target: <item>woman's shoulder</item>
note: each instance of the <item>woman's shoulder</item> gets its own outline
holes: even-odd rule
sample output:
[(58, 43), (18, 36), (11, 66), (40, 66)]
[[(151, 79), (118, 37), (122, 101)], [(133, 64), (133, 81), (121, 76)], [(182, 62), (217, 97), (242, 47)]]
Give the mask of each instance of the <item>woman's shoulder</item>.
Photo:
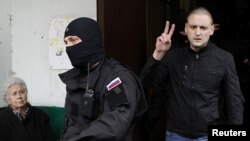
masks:
[(6, 115), (7, 112), (8, 114), (9, 110), (10, 112), (9, 107), (2, 107), (0, 110), (0, 116), (2, 116)]
[(6, 112), (6, 108), (2, 109), (0, 111), (0, 118), (1, 118), (7, 114), (5, 114)]
[(5, 107), (1, 109), (0, 112), (0, 122), (4, 122), (5, 120), (4, 119), (8, 118), (8, 117), (10, 110), (9, 111), (8, 107)]

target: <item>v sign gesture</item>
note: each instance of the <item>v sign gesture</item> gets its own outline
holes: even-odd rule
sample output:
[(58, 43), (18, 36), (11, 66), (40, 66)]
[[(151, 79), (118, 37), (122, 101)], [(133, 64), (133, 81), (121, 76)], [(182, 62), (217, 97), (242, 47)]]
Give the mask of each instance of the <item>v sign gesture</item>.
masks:
[(168, 20), (166, 23), (166, 25), (164, 31), (157, 39), (156, 42), (156, 47), (153, 54), (154, 59), (159, 60), (161, 60), (168, 50), (170, 49), (171, 45), (171, 38), (175, 28), (175, 24), (172, 24), (170, 28), (170, 24)]

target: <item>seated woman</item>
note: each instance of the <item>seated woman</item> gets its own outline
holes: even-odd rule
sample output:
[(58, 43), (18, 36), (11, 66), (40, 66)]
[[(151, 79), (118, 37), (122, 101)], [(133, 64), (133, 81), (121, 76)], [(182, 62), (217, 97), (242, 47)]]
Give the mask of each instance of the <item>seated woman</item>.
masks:
[(6, 83), (5, 94), (4, 98), (8, 105), (8, 107), (1, 111), (0, 116), (0, 141), (55, 141), (49, 122), (49, 118), (46, 113), (39, 109), (30, 105), (27, 101), (27, 97), (28, 91), (27, 87), (25, 83), (22, 79), (14, 77), (12, 78)]

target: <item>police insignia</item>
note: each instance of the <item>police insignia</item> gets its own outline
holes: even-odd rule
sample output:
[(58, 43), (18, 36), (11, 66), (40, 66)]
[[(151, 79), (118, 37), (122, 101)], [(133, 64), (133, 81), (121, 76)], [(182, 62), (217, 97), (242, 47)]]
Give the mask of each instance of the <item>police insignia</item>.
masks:
[(114, 79), (107, 85), (107, 90), (109, 91), (122, 83), (119, 77), (118, 77)]
[(108, 102), (111, 109), (113, 110), (118, 107), (122, 105), (128, 105), (129, 103), (127, 98), (127, 94), (126, 96), (125, 91), (123, 85), (117, 85), (117, 86), (111, 89), (106, 96), (106, 98)]

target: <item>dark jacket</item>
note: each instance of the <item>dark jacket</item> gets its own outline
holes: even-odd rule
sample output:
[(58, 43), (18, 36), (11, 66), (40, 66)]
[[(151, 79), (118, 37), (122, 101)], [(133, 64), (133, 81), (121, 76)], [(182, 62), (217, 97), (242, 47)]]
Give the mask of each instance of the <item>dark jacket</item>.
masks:
[(88, 78), (87, 72), (81, 71), (75, 68), (67, 72), (59, 75), (60, 77), (66, 85), (67, 90), (67, 94), (65, 103), (66, 117), (65, 129), (62, 135), (62, 141), (76, 141), (80, 140), (97, 141), (132, 141), (132, 131), (136, 122), (146, 109), (146, 99), (140, 82), (136, 75), (132, 72), (113, 59), (106, 58), (94, 69), (90, 70), (88, 87), (93, 94), (93, 99), (88, 97), (86, 90)]
[(26, 117), (23, 122), (20, 121), (16, 115), (15, 115), (10, 107), (8, 107), (2, 111), (1, 110), (0, 117), (0, 140), (3, 141), (55, 141), (53, 134), (50, 127), (49, 118), (46, 114), (46, 113), (39, 109), (31, 106), (30, 107)]
[(199, 51), (198, 53), (191, 50), (188, 46), (181, 48), (172, 48), (165, 56), (162, 61), (157, 61), (152, 58), (150, 58), (142, 71), (141, 76), (144, 86), (158, 86), (156, 85), (164, 83), (168, 86), (167, 113), (167, 129), (187, 136), (194, 137), (207, 134), (207, 125), (212, 124), (221, 124), (222, 117), (226, 116), (228, 124), (242, 124), (243, 118), (243, 103), (244, 99), (241, 93), (240, 87), (234, 62), (232, 55), (225, 51), (217, 47), (213, 44), (209, 42), (208, 46)]

